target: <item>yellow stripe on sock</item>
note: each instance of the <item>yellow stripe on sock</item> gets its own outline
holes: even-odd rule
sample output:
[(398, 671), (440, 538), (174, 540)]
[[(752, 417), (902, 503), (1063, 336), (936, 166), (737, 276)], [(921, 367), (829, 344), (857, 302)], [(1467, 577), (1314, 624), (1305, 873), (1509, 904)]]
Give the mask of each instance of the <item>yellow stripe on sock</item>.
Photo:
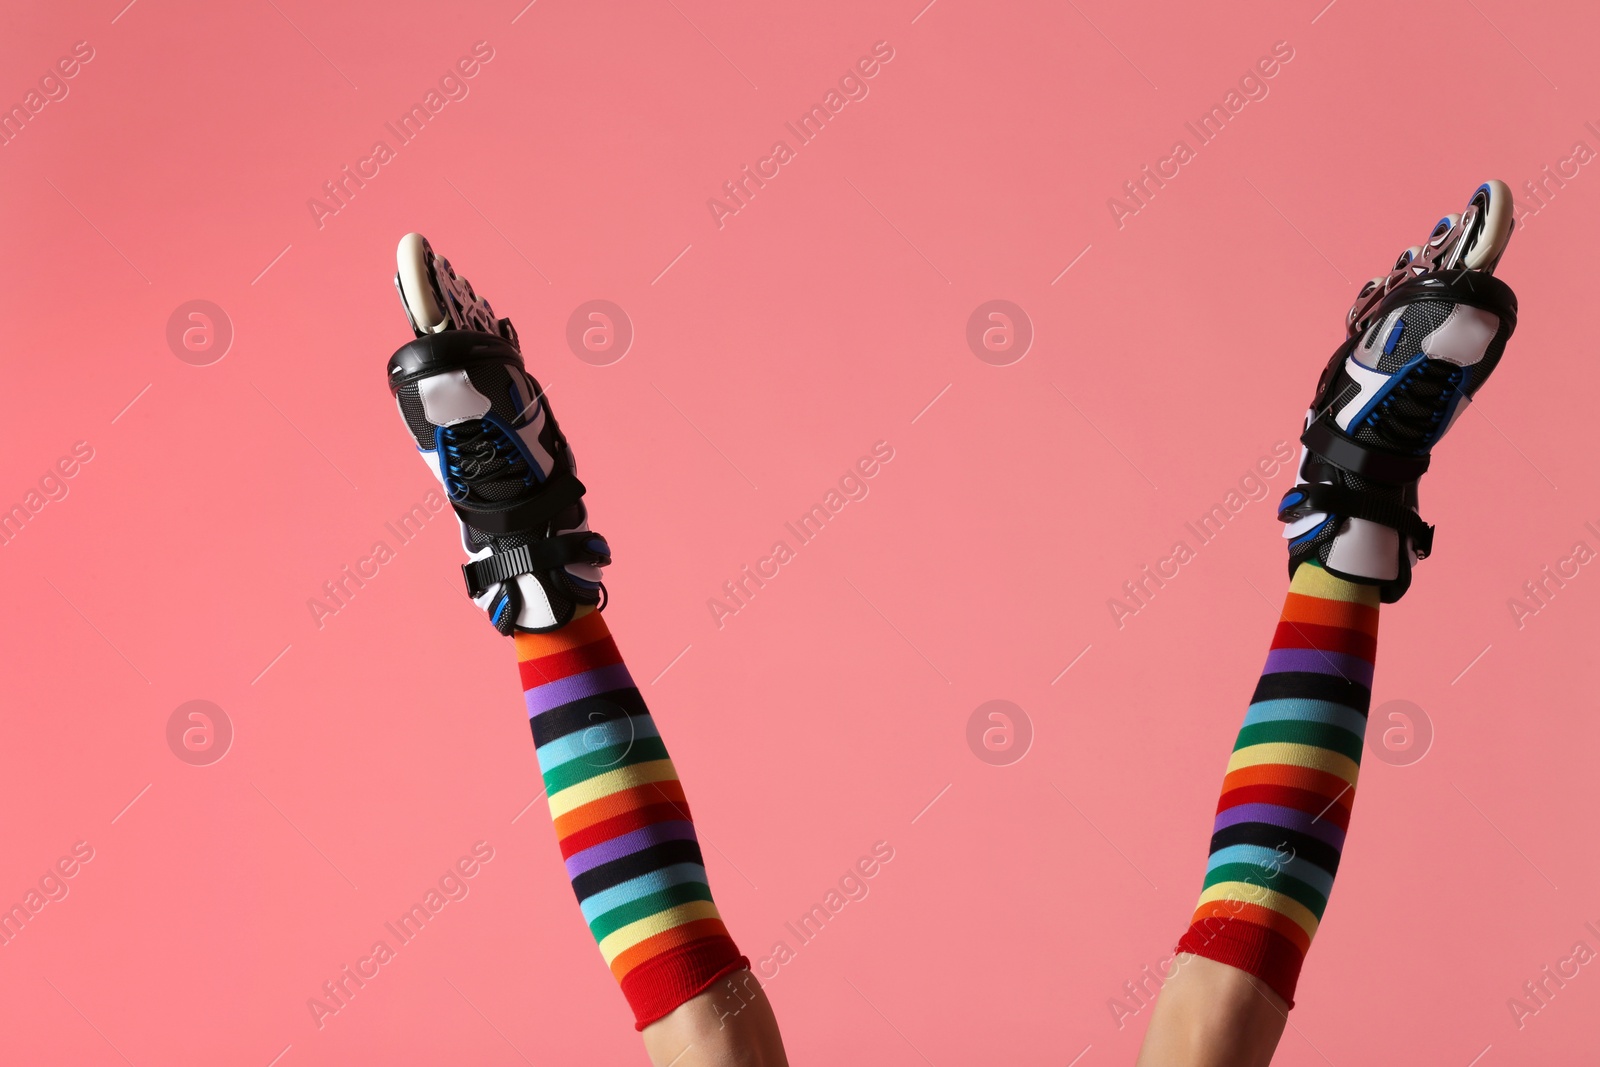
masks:
[(1233, 752), (1226, 769), (1229, 774), (1239, 769), (1269, 764), (1309, 768), (1330, 773), (1355, 786), (1359, 775), (1359, 764), (1340, 753), (1321, 747), (1283, 742), (1276, 742), (1248, 746)]
[(573, 785), (550, 796), (549, 807), (553, 818), (558, 818), (584, 805), (617, 792), (640, 785), (677, 779), (675, 768), (669, 758), (637, 764), (606, 773)]
[(1363, 605), (1376, 608), (1380, 605), (1378, 586), (1350, 583), (1329, 574), (1323, 567), (1309, 563), (1304, 563), (1296, 569), (1291, 584), (1291, 592), (1303, 595)]
[(1271, 910), (1288, 917), (1304, 930), (1308, 938), (1314, 937), (1319, 924), (1315, 915), (1301, 903), (1281, 893), (1249, 883), (1232, 881), (1218, 883), (1205, 889), (1198, 900), (1197, 909), (1215, 901), (1245, 901)]
[(689, 903), (672, 907), (629, 924), (618, 929), (599, 941), (599, 948), (608, 966), (622, 953), (648, 938), (693, 921), (704, 919), (721, 919), (714, 902), (708, 901), (694, 901)]

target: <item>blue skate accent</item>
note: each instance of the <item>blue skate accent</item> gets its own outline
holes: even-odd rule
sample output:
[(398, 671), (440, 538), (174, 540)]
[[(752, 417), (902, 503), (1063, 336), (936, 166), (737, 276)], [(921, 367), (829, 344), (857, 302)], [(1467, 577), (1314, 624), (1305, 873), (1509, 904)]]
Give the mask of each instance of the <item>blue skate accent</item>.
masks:
[(450, 461), (445, 457), (451, 453), (446, 453), (445, 432), (448, 427), (434, 426), (434, 454), (438, 459), (438, 474), (445, 485), (445, 496), (456, 501), (467, 499), (467, 486), (462, 485), (459, 492), (450, 476)]
[(1440, 438), (1445, 428), (1450, 425), (1462, 404), (1466, 403), (1468, 399), (1464, 393), (1457, 388), (1451, 397), (1447, 408), (1438, 418), (1434, 432), (1430, 434), (1424, 445), (1418, 452), (1428, 451)]
[(519, 433), (491, 410), (483, 417), (482, 421), (496, 428), (507, 437), (526, 463), (532, 478), (529, 485), (539, 485), (545, 481), (546, 476)]
[(1382, 355), (1386, 356), (1391, 354), (1397, 346), (1405, 329), (1405, 322), (1403, 318), (1398, 318), (1384, 344)]
[(443, 426), (435, 426), (434, 434), (435, 442), (433, 452), (437, 460), (447, 497), (453, 500), (464, 500), (468, 492), (467, 487), (463, 485), (458, 488), (451, 476), (452, 466), (449, 461), (445, 436), (448, 428)]
[(1387, 400), (1390, 394), (1401, 382), (1428, 357), (1421, 352), (1390, 375), (1389, 379), (1348, 423), (1350, 433), (1365, 420), (1369, 418), (1376, 407)]
[[(546, 476), (521, 436), (507, 425), (505, 420), (489, 410), (478, 422), (494, 432), (486, 435), (497, 454), (502, 454), (509, 445), (529, 471), (523, 476), (523, 482), (530, 486), (541, 485)], [(461, 483), (461, 467), (457, 462), (461, 455), (453, 442), (454, 426), (434, 426), (434, 450), (438, 455), (438, 466), (445, 482), (445, 492), (454, 501), (464, 501), (469, 493), (466, 483)]]
[[(459, 451), (453, 443), (454, 426), (435, 426), (435, 448), (447, 495), (454, 501), (466, 501), (471, 488), (461, 481), (461, 469), (459, 463)], [(479, 422), (493, 431), (488, 436), (498, 455), (510, 444), (526, 466), (529, 473), (522, 478), (529, 487), (544, 481), (544, 475), (523, 441), (499, 416), (489, 411)]]

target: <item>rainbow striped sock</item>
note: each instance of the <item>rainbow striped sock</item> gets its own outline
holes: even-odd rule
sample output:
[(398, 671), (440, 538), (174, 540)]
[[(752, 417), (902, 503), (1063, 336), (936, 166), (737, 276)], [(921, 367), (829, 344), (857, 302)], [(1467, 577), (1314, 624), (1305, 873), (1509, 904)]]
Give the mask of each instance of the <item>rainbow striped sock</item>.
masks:
[(714, 903), (684, 793), (664, 745), (600, 613), (591, 611), (555, 632), (514, 636), (540, 766), (567, 871), (589, 928), (635, 1015), (638, 1030), (661, 1018), (723, 977), (750, 965), (733, 943)]
[(1190, 926), (1176, 949), (1235, 966), (1261, 979), (1291, 1005), (1302, 962), (1323, 914), (1345, 840), (1358, 774), (1375, 660), (1379, 588), (1343, 582), (1312, 562), (1297, 568), (1265, 666), (1228, 765), (1217, 810), (1203, 890)]

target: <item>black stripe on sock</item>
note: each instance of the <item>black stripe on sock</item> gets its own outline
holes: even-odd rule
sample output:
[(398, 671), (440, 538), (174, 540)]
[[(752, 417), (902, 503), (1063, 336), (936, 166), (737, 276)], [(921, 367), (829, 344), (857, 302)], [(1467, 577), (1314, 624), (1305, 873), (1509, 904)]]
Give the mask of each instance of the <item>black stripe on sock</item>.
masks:
[(572, 880), (574, 891), (580, 903), (592, 895), (653, 871), (679, 863), (705, 864), (696, 840), (672, 840), (655, 845), (583, 872)]
[(637, 689), (630, 686), (600, 695), (581, 698), (533, 716), (530, 720), (535, 746), (541, 746), (573, 733), (627, 717), (648, 717), (649, 711)]
[(1371, 695), (1369, 688), (1357, 682), (1335, 676), (1312, 672), (1277, 672), (1261, 675), (1250, 703), (1281, 699), (1309, 699), (1327, 701), (1351, 708), (1365, 716), (1370, 705)]
[(1302, 832), (1259, 822), (1246, 822), (1227, 827), (1211, 836), (1210, 853), (1215, 853), (1226, 847), (1243, 844), (1254, 845), (1285, 852), (1314, 864), (1331, 875), (1336, 874), (1340, 858), (1339, 849)]

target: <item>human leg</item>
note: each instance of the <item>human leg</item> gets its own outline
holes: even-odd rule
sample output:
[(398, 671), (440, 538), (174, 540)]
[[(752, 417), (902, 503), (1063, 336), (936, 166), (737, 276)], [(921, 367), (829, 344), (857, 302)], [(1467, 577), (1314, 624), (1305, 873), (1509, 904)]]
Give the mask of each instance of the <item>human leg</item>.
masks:
[[(396, 352), (389, 365), (389, 385), (418, 448), (461, 521), (467, 590), (499, 632), (513, 636), (536, 751), (567, 870), (582, 913), (645, 1036), (646, 1051), (659, 1064), (768, 1067), (785, 1063), (774, 1015), (723, 924), (712, 897), (687, 800), (661, 736), (601, 615), (600, 568), (610, 563), (610, 546), (590, 528), (571, 450), (538, 383), (526, 373), (515, 330), (415, 234), (400, 245), (397, 281), (416, 339)], [(754, 1010), (728, 1011), (722, 984), (749, 989)]]

